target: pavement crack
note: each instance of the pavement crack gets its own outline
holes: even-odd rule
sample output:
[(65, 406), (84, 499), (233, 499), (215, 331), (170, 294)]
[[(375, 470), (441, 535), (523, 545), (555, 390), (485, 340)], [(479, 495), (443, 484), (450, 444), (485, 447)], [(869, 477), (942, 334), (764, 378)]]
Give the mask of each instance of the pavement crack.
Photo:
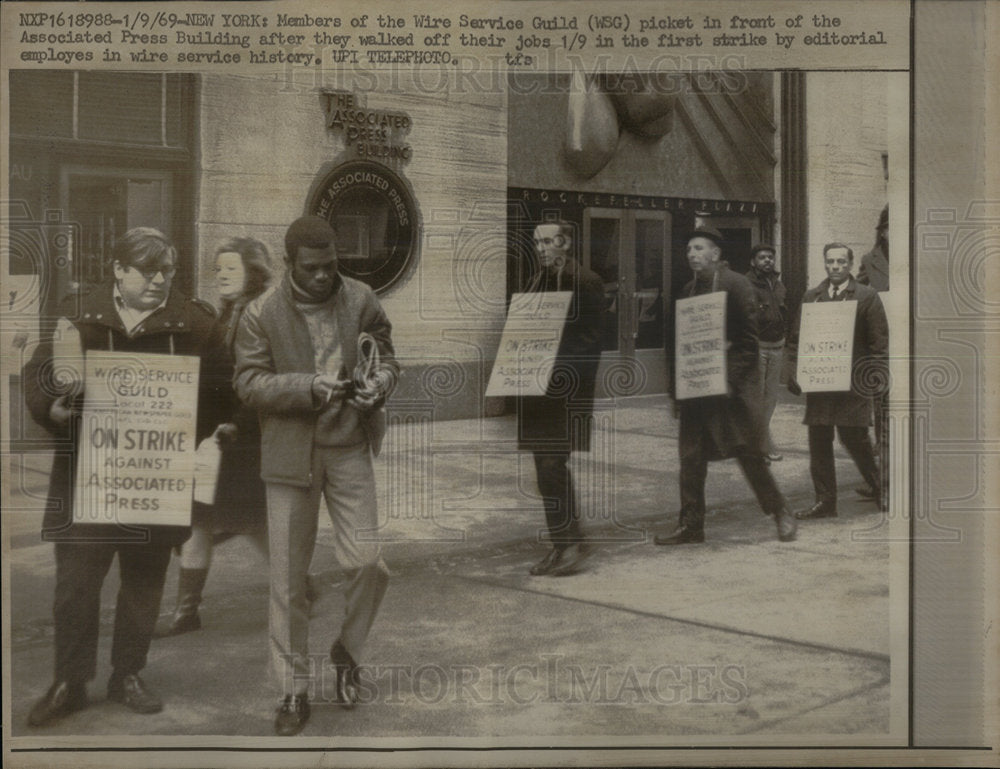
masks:
[(879, 680), (858, 687), (841, 694), (830, 697), (817, 704), (786, 716), (764, 720), (739, 733), (748, 734), (766, 730), (785, 722), (798, 718), (804, 715), (835, 704), (867, 693), (883, 687), (889, 684), (890, 680), (888, 673), (883, 673)]
[(890, 661), (889, 655), (876, 652), (841, 647), (800, 640), (712, 623), (637, 609), (610, 603), (560, 594), (480, 577), (451, 573), (450, 577), (474, 583), (548, 597), (621, 612), (643, 617), (684, 624), (689, 626), (768, 641), (779, 644), (866, 660), (888, 665)]

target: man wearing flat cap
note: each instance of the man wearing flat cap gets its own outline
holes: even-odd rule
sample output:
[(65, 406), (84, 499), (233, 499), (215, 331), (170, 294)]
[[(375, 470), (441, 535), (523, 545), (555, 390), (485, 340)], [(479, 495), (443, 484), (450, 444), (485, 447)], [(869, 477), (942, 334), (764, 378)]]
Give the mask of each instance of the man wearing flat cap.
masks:
[(716, 229), (702, 226), (690, 234), (687, 247), (687, 258), (694, 277), (684, 288), (683, 295), (688, 297), (717, 292), (725, 292), (726, 379), (727, 394), (679, 400), (680, 514), (678, 524), (671, 532), (657, 535), (654, 540), (657, 545), (677, 545), (704, 542), (705, 488), (708, 463), (715, 460), (736, 458), (764, 513), (775, 517), (780, 541), (793, 541), (796, 533), (796, 522), (766, 463), (757, 378), (758, 358), (757, 314), (754, 291), (747, 278), (730, 270), (725, 262), (720, 260), (723, 237)]

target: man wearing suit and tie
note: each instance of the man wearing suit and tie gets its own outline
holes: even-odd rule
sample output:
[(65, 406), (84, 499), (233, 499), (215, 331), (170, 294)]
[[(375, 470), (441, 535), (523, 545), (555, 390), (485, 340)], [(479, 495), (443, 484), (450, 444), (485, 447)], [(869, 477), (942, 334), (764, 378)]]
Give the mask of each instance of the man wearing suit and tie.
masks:
[[(795, 515), (799, 520), (837, 516), (837, 491), (833, 447), (834, 428), (865, 481), (874, 489), (881, 489), (879, 473), (868, 437), (871, 411), (871, 398), (885, 390), (887, 382), (888, 327), (884, 309), (877, 291), (857, 282), (852, 275), (853, 251), (845, 244), (834, 242), (824, 246), (824, 266), (828, 277), (816, 287), (805, 292), (801, 303), (856, 300), (856, 314), (853, 340), (851, 390), (838, 392), (811, 392), (807, 394), (804, 423), (808, 426), (810, 465), (816, 500), (812, 507)], [(800, 325), (795, 322), (787, 349), (788, 389), (798, 396), (802, 391), (795, 378)], [(878, 500), (883, 510), (886, 503), (883, 498)]]

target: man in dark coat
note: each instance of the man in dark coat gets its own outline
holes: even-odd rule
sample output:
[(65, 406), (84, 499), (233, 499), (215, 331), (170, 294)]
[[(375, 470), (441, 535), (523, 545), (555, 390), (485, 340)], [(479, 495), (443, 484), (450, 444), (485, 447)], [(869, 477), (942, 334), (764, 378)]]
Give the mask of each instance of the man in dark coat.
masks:
[[(862, 257), (857, 279), (858, 284), (869, 285), (878, 292), (889, 291), (889, 269), (888, 204), (881, 212), (876, 229), (876, 241), (874, 247)], [(888, 484), (888, 436), (887, 415), (888, 411), (887, 392), (873, 399), (874, 421), (874, 429), (877, 455), (880, 459), (880, 465), (883, 487)], [(875, 497), (879, 490), (867, 485), (857, 489), (858, 493), (866, 497)]]
[(541, 265), (529, 282), (525, 292), (573, 291), (549, 387), (545, 396), (518, 398), (518, 433), (520, 449), (532, 450), (539, 490), (542, 497), (552, 549), (529, 571), (533, 575), (565, 575), (577, 571), (589, 550), (580, 526), (572, 478), (568, 463), (571, 450), (588, 451), (590, 446), (591, 418), (597, 368), (600, 360), (604, 305), (602, 278), (573, 259), (574, 238), (571, 226), (563, 221), (539, 224), (534, 230), (534, 241)]
[[(851, 390), (841, 392), (811, 392), (807, 394), (804, 423), (808, 426), (811, 474), (817, 499), (812, 507), (795, 515), (799, 520), (837, 516), (837, 493), (833, 445), (834, 428), (865, 481), (874, 489), (881, 489), (879, 474), (868, 436), (871, 410), (870, 398), (882, 392), (887, 383), (888, 327), (883, 306), (877, 292), (870, 287), (861, 285), (852, 277), (853, 253), (845, 244), (835, 242), (824, 246), (824, 264), (828, 277), (803, 295), (802, 303), (833, 301), (856, 301), (855, 323), (853, 340)], [(795, 378), (800, 328), (796, 322), (787, 349), (789, 391), (797, 395), (802, 392)], [(879, 494), (880, 509), (885, 507), (884, 494)]]
[(758, 315), (759, 359), (759, 380), (763, 411), (762, 416), (768, 461), (778, 461), (782, 459), (773, 441), (769, 427), (776, 406), (782, 371), (787, 322), (787, 312), (785, 302), (786, 290), (775, 267), (776, 252), (774, 246), (760, 243), (751, 250), (751, 269), (745, 274), (755, 291)]
[(212, 308), (170, 290), (176, 270), (176, 250), (159, 230), (141, 227), (130, 230), (113, 247), (113, 281), (97, 287), (63, 306), (55, 329), (40, 344), (24, 371), (25, 398), (33, 418), (57, 438), (42, 537), (55, 543), (56, 577), (54, 608), (55, 640), (55, 682), (29, 713), (30, 726), (43, 726), (87, 705), (86, 684), (96, 673), (101, 587), (114, 557), (118, 557), (121, 583), (115, 614), (108, 697), (142, 714), (160, 711), (162, 702), (137, 675), (144, 665), (159, 609), (171, 548), (188, 538), (188, 526), (125, 527), (114, 523), (82, 523), (73, 521), (73, 498), (83, 381), (78, 363), (64, 358), (65, 340), (73, 338), (77, 356), (91, 350), (146, 354), (174, 354), (200, 357), (197, 439), (207, 436), (226, 417), (232, 401), (226, 376), (225, 349), (216, 331)]
[(722, 237), (713, 227), (702, 227), (690, 234), (686, 254), (695, 278), (684, 287), (685, 297), (722, 291), (726, 293), (725, 320), (727, 348), (726, 361), (727, 394), (679, 401), (680, 423), (679, 439), (681, 508), (677, 527), (669, 533), (655, 536), (657, 546), (704, 542), (705, 488), (708, 462), (736, 457), (762, 509), (776, 519), (778, 536), (781, 541), (794, 541), (796, 530), (795, 520), (766, 464), (757, 372), (758, 362), (757, 315), (754, 291), (747, 278), (730, 270), (725, 262), (720, 262)]
[(857, 282), (863, 285), (869, 285), (877, 291), (889, 291), (889, 277), (888, 204), (881, 211), (876, 230), (876, 241), (874, 247), (862, 257), (858, 273)]

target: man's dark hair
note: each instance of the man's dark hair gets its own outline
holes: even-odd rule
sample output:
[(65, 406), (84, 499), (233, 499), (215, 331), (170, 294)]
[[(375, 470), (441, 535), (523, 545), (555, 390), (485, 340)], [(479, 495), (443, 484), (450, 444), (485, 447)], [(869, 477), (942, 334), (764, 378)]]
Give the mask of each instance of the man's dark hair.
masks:
[(129, 230), (120, 238), (116, 241), (111, 254), (112, 261), (117, 263), (122, 267), (133, 267), (137, 269), (145, 269), (160, 265), (169, 260), (176, 263), (177, 255), (176, 249), (167, 237), (157, 229), (149, 227), (137, 227)]
[(315, 249), (324, 249), (330, 246), (335, 246), (335, 232), (328, 221), (317, 216), (310, 215), (301, 217), (293, 222), (289, 227), (285, 236), (286, 257), (293, 262), (297, 256), (300, 247)]
[(829, 250), (840, 248), (846, 249), (849, 261), (853, 263), (854, 257), (853, 250), (848, 246), (841, 242), (832, 242), (825, 245), (823, 249), (823, 256), (825, 258)]

